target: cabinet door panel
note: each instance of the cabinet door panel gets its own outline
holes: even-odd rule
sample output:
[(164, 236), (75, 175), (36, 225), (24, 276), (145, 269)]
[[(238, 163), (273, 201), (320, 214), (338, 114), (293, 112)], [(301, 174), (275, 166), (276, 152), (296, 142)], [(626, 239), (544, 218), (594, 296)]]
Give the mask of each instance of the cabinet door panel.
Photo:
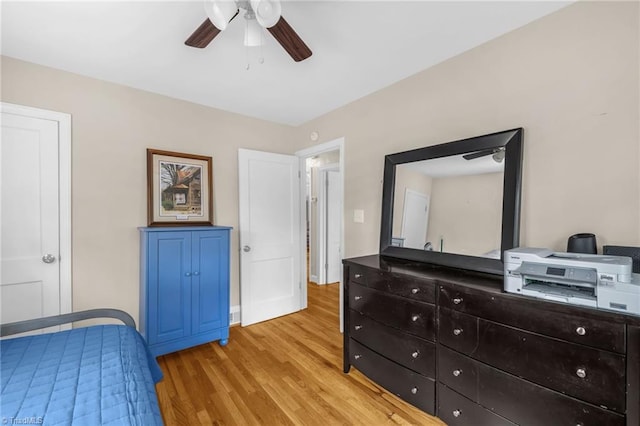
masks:
[(193, 233), (192, 242), (192, 328), (193, 334), (209, 331), (228, 325), (228, 318), (229, 314), (226, 302), (229, 298), (228, 289), (228, 236), (227, 232), (205, 231)]
[(191, 302), (190, 279), (187, 275), (190, 271), (191, 246), (189, 235), (181, 232), (165, 233), (151, 235), (149, 239), (149, 334), (149, 344), (164, 342), (180, 338), (190, 334), (190, 306)]

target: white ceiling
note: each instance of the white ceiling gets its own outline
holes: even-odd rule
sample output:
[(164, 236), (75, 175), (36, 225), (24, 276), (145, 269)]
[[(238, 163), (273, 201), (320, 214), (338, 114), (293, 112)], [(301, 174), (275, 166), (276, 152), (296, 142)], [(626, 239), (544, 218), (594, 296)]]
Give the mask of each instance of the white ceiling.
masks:
[[(571, 1), (408, 1), (283, 1), (282, 15), (313, 51), (312, 57), (296, 64), (270, 35), (265, 32), (264, 63), (260, 65), (258, 47), (248, 51), (243, 46), (244, 19), (240, 16), (204, 50), (186, 47), (183, 43), (205, 18), (203, 1), (160, 2), (156, 1), (110, 1), (38, 2), (1, 0), (1, 54), (8, 56), (257, 118), (292, 125), (299, 125), (559, 9)], [(247, 54), (251, 65), (247, 71)]]

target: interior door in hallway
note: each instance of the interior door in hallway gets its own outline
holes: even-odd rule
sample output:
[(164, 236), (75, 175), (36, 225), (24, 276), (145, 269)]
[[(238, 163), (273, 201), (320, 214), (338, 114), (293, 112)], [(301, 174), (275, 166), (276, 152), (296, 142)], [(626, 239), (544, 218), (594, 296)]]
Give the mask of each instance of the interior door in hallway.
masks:
[(299, 193), (299, 157), (249, 150), (239, 149), (240, 268), (241, 324), (245, 326), (301, 310), (301, 273)]
[[(70, 283), (65, 282), (65, 287), (61, 293), (60, 207), (69, 200), (60, 200), (60, 183), (59, 165), (61, 128), (60, 121), (24, 115), (18, 112), (12, 114), (13, 107), (2, 104), (2, 139), (0, 151), (1, 183), (1, 278), (0, 299), (1, 309), (0, 320), (4, 323), (70, 312)], [(72, 260), (64, 258), (64, 263)]]
[(401, 236), (404, 238), (404, 247), (423, 250), (425, 245), (428, 224), (429, 206), (429, 196), (410, 189), (406, 189), (404, 200), (404, 207)]

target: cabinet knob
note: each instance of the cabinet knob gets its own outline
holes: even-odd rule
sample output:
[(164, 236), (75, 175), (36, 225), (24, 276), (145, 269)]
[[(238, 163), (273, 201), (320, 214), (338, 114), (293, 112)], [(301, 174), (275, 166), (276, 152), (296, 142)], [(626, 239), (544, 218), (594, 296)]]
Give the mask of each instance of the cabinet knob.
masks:
[(421, 353), (417, 350), (415, 351), (411, 354), (412, 358), (417, 359), (420, 354)]
[(357, 301), (361, 300), (362, 298), (362, 296), (354, 296), (354, 300)]
[(584, 336), (586, 333), (586, 329), (583, 327), (581, 326), (576, 329), (576, 333), (581, 336)]
[(185, 272), (185, 276), (189, 277), (190, 275), (191, 277), (191, 272)]
[(456, 305), (460, 304), (463, 300), (463, 298), (454, 298), (453, 301), (454, 304)]
[(197, 271), (196, 271), (194, 272), (193, 273), (194, 276), (198, 276), (201, 274)]
[(462, 414), (462, 411), (458, 409), (452, 411), (453, 416), (457, 418), (458, 417)]
[(457, 336), (461, 334), (462, 334), (463, 330), (460, 328), (456, 328), (453, 330), (453, 334)]
[(249, 252), (251, 251), (251, 247), (247, 245), (243, 246), (243, 251), (245, 252)]
[(418, 288), (413, 288), (411, 291), (412, 294), (416, 294), (421, 290)]
[(355, 324), (354, 329), (357, 331), (363, 328), (363, 326), (361, 325), (356, 325)]
[(454, 370), (453, 370), (452, 374), (454, 375), (452, 376), (458, 377), (462, 374), (462, 370), (458, 369)]
[(354, 359), (358, 360), (359, 358), (360, 360), (361, 356), (360, 354), (356, 354), (355, 356), (354, 354)]
[(56, 258), (54, 255), (50, 254), (47, 254), (43, 256), (42, 259), (43, 262), (48, 264), (53, 263), (55, 262)]
[(576, 371), (576, 375), (581, 378), (585, 378), (586, 376), (586, 370), (583, 368), (578, 368)]
[(417, 320), (421, 317), (419, 315), (415, 314), (411, 316), (411, 320), (414, 322), (419, 321)]
[(417, 387), (413, 387), (411, 390), (411, 393), (415, 395), (416, 394), (418, 393), (418, 389)]
[(357, 273), (353, 276), (357, 279), (358, 279), (362, 277), (362, 274), (359, 274)]

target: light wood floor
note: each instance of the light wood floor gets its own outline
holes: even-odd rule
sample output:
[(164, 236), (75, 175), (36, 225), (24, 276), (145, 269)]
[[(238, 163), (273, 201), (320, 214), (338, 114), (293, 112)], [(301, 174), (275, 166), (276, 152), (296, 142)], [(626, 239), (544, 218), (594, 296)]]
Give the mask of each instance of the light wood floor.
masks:
[(163, 417), (166, 425), (365, 425), (406, 424), (442, 426), (442, 422), (407, 404), (370, 381), (354, 368), (347, 376), (342, 371), (342, 336), (339, 331), (338, 298), (338, 284), (319, 286), (310, 283), (308, 287), (308, 310), (247, 327), (231, 327), (228, 346), (222, 347), (215, 342), (157, 358), (166, 377), (156, 387)]

